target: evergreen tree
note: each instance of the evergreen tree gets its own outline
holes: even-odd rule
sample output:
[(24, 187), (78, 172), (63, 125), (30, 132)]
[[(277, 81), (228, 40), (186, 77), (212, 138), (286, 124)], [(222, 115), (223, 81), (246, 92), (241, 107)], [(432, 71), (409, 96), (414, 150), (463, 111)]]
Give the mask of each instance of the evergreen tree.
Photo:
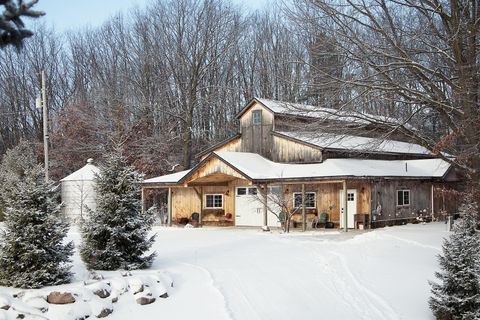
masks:
[(431, 282), (433, 296), (430, 298), (429, 305), (437, 319), (460, 320), (469, 320), (480, 319), (480, 235), (476, 229), (478, 206), (469, 195), (459, 210), (463, 217), (461, 221), (454, 227), (454, 230), (449, 239), (445, 239), (442, 249), (443, 254), (439, 256), (439, 261), (442, 271), (436, 273), (436, 277), (440, 280), (440, 284)]
[(146, 268), (150, 266), (156, 254), (143, 255), (149, 249), (154, 241), (155, 236), (147, 237), (154, 221), (154, 215), (149, 211), (142, 213), (140, 199), (140, 184), (144, 177), (127, 164), (126, 160), (118, 150), (106, 157), (104, 163), (101, 167), (101, 173), (96, 178), (97, 207), (95, 211), (89, 210), (89, 215), (82, 225), (82, 233), (83, 243), (80, 250), (81, 256), (89, 269), (109, 270)]
[(23, 17), (37, 18), (45, 14), (42, 12), (33, 10), (32, 8), (39, 0), (26, 1), (20, 0), (15, 1), (13, 0), (0, 0), (0, 5), (2, 5), (4, 9), (3, 13), (0, 16), (0, 48), (10, 44), (15, 46), (18, 48), (22, 47), (22, 43), (24, 39), (33, 35), (31, 31), (25, 28), (22, 18)]
[(60, 212), (60, 206), (57, 202), (57, 191), (53, 182), (45, 183), (43, 166), (37, 164), (31, 148), (26, 142), (21, 142), (17, 147), (7, 152), (0, 167), (1, 202), (5, 208), (5, 230), (0, 233), (0, 285), (28, 288), (37, 288), (49, 285), (55, 285), (69, 282), (71, 278), (71, 271), (70, 257), (74, 247), (73, 242), (64, 245), (64, 239), (68, 231), (68, 224), (61, 219)]

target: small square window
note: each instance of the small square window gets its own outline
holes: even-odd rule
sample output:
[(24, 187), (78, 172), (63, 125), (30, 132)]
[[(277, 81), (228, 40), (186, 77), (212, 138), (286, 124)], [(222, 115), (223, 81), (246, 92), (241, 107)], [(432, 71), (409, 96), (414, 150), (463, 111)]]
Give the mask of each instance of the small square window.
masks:
[(397, 206), (409, 206), (410, 204), (410, 190), (397, 190)]
[(353, 193), (347, 193), (347, 201), (354, 201), (355, 199), (355, 194)]
[[(306, 192), (305, 195), (305, 208), (315, 208), (316, 206), (316, 193), (314, 192)], [(302, 206), (302, 193), (295, 193), (293, 194), (294, 198), (294, 208), (298, 208)]]
[(251, 195), (257, 195), (257, 188), (248, 188), (248, 194)]
[(224, 208), (223, 207), (223, 195), (221, 194), (207, 194), (205, 197), (205, 208), (218, 209)]
[(252, 124), (257, 125), (262, 123), (262, 111), (260, 110), (254, 110), (252, 113)]

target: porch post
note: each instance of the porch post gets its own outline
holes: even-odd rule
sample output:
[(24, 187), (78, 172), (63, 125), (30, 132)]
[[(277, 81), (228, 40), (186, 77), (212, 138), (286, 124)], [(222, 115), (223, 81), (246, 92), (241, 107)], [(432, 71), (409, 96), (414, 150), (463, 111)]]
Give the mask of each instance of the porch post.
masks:
[(199, 217), (199, 221), (198, 222), (200, 227), (202, 225), (203, 217), (202, 213), (204, 205), (203, 200), (203, 186), (200, 186), (200, 206)]
[(264, 184), (263, 199), (263, 225), (262, 230), (264, 231), (268, 231), (270, 230), (268, 226), (268, 205), (267, 201), (268, 195), (268, 184), (266, 183)]
[(167, 201), (168, 219), (168, 225), (171, 226), (172, 226), (172, 190), (169, 186), (168, 191)]
[(343, 212), (344, 230), (346, 232), (348, 232), (348, 215), (347, 210), (348, 212), (347, 205), (347, 184), (345, 179), (343, 182)]
[(142, 186), (141, 191), (141, 213), (144, 214), (145, 212), (145, 188), (146, 187)]
[(302, 231), (306, 232), (306, 216), (305, 199), (305, 195), (306, 197), (305, 190), (305, 184), (302, 184), (302, 219)]
[(434, 219), (434, 185), (432, 182), (431, 189), (431, 210), (432, 222)]

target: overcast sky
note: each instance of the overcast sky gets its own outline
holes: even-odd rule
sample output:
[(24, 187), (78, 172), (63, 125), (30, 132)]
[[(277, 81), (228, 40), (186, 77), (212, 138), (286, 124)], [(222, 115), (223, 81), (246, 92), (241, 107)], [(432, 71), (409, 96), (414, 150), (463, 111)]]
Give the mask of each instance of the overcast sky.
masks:
[[(64, 31), (89, 26), (99, 26), (107, 19), (119, 11), (125, 12), (130, 8), (137, 6), (141, 8), (145, 7), (151, 0), (40, 0), (35, 7), (35, 9), (44, 11), (47, 15), (39, 19), (46, 22), (49, 26), (53, 25), (57, 31)], [(234, 3), (242, 4), (245, 8), (254, 10), (262, 8), (269, 0), (233, 0)]]

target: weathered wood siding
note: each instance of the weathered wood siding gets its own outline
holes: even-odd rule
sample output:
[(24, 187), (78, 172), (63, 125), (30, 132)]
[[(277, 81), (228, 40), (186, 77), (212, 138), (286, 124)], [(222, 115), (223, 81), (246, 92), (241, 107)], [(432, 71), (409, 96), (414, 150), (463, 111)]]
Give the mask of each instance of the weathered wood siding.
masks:
[[(417, 217), (419, 213), (430, 215), (431, 213), (431, 182), (415, 180), (383, 180), (375, 183), (372, 193), (373, 205), (371, 207), (376, 208), (380, 203), (381, 207), (381, 214), (375, 214), (376, 221), (402, 219), (412, 219)], [(410, 190), (410, 205), (406, 206), (397, 206), (397, 190)]]
[[(328, 213), (329, 220), (336, 224), (340, 224), (340, 210), (341, 206), (340, 199), (340, 195), (343, 188), (342, 184), (338, 183), (323, 183), (319, 184), (305, 184), (305, 192), (316, 192), (316, 209), (307, 209), (307, 222), (310, 222), (321, 213), (324, 212)], [(347, 181), (347, 189), (357, 189), (357, 214), (370, 214), (371, 210), (371, 189), (369, 181)], [(301, 185), (284, 185), (284, 196), (291, 200), (291, 204), (293, 205), (293, 192), (301, 192)], [(294, 220), (298, 222), (302, 220), (301, 210), (299, 213), (294, 216)]]
[[(240, 137), (238, 138), (233, 140), (211, 151), (226, 152), (238, 152), (242, 151), (241, 146), (241, 139)], [(211, 152), (209, 152), (201, 157), (201, 160), (205, 159)]]
[[(221, 160), (213, 156), (212, 158), (195, 171), (193, 175), (187, 179), (186, 184), (193, 182), (203, 182), (216, 183), (225, 180), (225, 176), (231, 176), (232, 178), (236, 178), (243, 179), (244, 177), (238, 172)], [(211, 175), (211, 178), (207, 177)]]
[(186, 188), (181, 187), (177, 188), (172, 188), (172, 219), (174, 223), (178, 223), (181, 218), (185, 218), (190, 219), (193, 212), (200, 212), (200, 206), (201, 202), (194, 188)]
[(276, 162), (291, 163), (314, 162), (322, 162), (322, 151), (319, 149), (278, 136), (273, 136), (273, 143), (271, 155), (272, 156), (271, 160)]
[[(241, 150), (243, 152), (251, 152), (260, 154), (265, 157), (271, 160), (272, 138), (272, 134), (274, 123), (274, 114), (259, 103), (255, 103), (248, 111), (244, 113), (240, 119), (240, 127), (242, 135)], [(252, 125), (252, 114), (254, 110), (262, 110), (262, 123), (257, 125)]]

